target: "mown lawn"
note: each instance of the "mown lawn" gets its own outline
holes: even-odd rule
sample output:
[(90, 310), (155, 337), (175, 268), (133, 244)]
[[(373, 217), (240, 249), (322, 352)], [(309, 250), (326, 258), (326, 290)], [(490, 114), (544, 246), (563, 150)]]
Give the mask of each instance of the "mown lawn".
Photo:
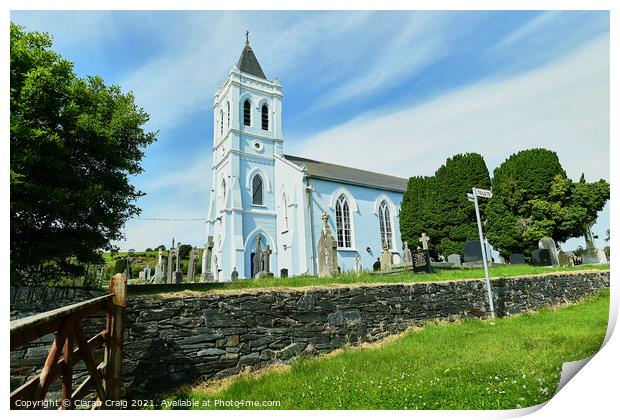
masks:
[(229, 386), (212, 389), (209, 383), (176, 393), (166, 401), (191, 399), (204, 407), (209, 401), (213, 409), (217, 400), (280, 401), (280, 409), (505, 409), (525, 407), (542, 403), (552, 397), (559, 382), (562, 363), (590, 356), (600, 348), (606, 331), (609, 305), (609, 291), (603, 291), (599, 295), (591, 297), (578, 304), (495, 320), (495, 326), (488, 320), (471, 320), (450, 324), (429, 324), (420, 331), (411, 331), (397, 339), (371, 348), (347, 348), (333, 356), (297, 360), (290, 368), (258, 375), (247, 375), (231, 380)]

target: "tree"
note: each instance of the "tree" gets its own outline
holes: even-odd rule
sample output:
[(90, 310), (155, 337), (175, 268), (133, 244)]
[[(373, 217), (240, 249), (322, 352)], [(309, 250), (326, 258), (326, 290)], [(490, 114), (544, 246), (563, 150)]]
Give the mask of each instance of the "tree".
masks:
[(153, 249), (151, 248), (147, 248), (146, 247), (145, 252), (153, 252)]
[(418, 239), (424, 231), (431, 237), (429, 249), (430, 253), (435, 256), (439, 253), (446, 255), (454, 253), (463, 254), (464, 241), (478, 239), (474, 206), (467, 199), (466, 195), (473, 187), (490, 188), (490, 179), (487, 167), (482, 156), (475, 153), (467, 153), (453, 156), (430, 177), (414, 177), (410, 178), (407, 189), (403, 196), (401, 207), (400, 222), (401, 235), (404, 241), (408, 241), (412, 247), (419, 245)]
[(165, 245), (162, 244), (158, 246), (155, 249), (155, 251), (159, 251), (161, 249), (163, 251), (167, 250), (166, 249)]
[[(401, 204), (400, 223), (401, 238), (403, 242), (407, 242), (411, 248), (415, 248), (419, 244), (418, 240), (422, 232), (426, 232), (432, 239), (435, 235), (434, 225), (436, 184), (436, 180), (434, 176), (418, 176), (409, 178), (407, 189), (403, 195)], [(429, 251), (434, 252), (433, 240)]]
[(82, 275), (85, 264), (103, 262), (99, 250), (115, 250), (111, 243), (122, 238), (121, 228), (129, 218), (141, 212), (133, 202), (144, 194), (129, 183), (129, 176), (143, 172), (139, 162), (143, 156), (143, 148), (155, 141), (157, 134), (143, 130), (149, 115), (135, 105), (132, 93), (122, 93), (119, 86), (106, 86), (100, 77), (78, 78), (73, 71), (73, 65), (52, 50), (52, 41), (50, 35), (34, 32), (27, 32), (21, 27), (10, 23), (10, 174), (11, 236), (11, 282), (16, 283), (52, 282), (63, 276)]
[[(464, 243), (469, 240), (475, 240), (479, 238), (474, 205), (467, 198), (467, 193), (471, 193), (473, 187), (489, 189), (491, 185), (489, 174), (484, 158), (479, 154), (475, 153), (457, 154), (445, 162), (436, 172), (435, 177), (437, 181), (437, 211), (434, 217), (436, 232), (433, 240), (436, 244), (436, 251), (444, 255), (457, 254), (464, 254)], [(483, 215), (485, 203), (481, 199), (480, 204)]]
[(568, 179), (555, 152), (543, 149), (533, 149), (522, 151), (512, 155), (494, 171), (493, 184), (493, 195), (486, 207), (486, 219), (485, 230), (492, 245), (506, 258), (512, 253), (528, 253), (537, 247), (538, 240), (544, 236), (549, 236), (560, 242), (565, 242), (568, 238), (581, 236), (588, 227), (595, 222), (598, 214), (609, 198), (609, 184), (603, 180), (592, 183), (587, 183), (583, 174), (579, 182), (575, 183)]
[(181, 244), (179, 248), (179, 259), (187, 259), (189, 256), (190, 251), (191, 253), (192, 247), (192, 246), (188, 244)]

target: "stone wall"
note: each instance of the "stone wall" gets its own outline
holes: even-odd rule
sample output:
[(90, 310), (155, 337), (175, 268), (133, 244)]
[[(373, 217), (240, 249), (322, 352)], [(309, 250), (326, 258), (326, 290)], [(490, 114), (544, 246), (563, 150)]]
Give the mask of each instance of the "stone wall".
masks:
[[(487, 296), (484, 281), (455, 281), (451, 282), (276, 290), (250, 290), (231, 293), (205, 294), (189, 294), (184, 297), (149, 296), (133, 297), (127, 312), (127, 334), (124, 365), (127, 396), (148, 395), (172, 390), (177, 386), (197, 380), (224, 377), (238, 372), (246, 367), (258, 368), (277, 360), (285, 361), (301, 353), (312, 354), (330, 351), (347, 343), (372, 342), (432, 319), (454, 319), (487, 316)], [(493, 280), (495, 307), (500, 316), (578, 300), (609, 286), (609, 271), (595, 271), (565, 274)]]
[[(375, 341), (433, 319), (453, 320), (466, 317), (488, 317), (486, 291), (483, 280), (449, 282), (304, 288), (201, 293), (195, 292), (160, 295), (130, 296), (128, 303), (123, 376), (128, 397), (151, 396), (197, 380), (224, 377), (238, 372), (246, 367), (258, 368), (277, 361), (286, 361), (301, 353), (314, 354), (333, 350), (346, 344)], [(499, 316), (537, 309), (541, 307), (575, 301), (609, 286), (609, 271), (583, 271), (565, 274), (492, 280), (494, 301)], [(24, 381), (25, 369), (43, 364), (43, 338), (32, 348), (21, 349), (11, 354), (11, 381), (13, 389), (15, 376)]]

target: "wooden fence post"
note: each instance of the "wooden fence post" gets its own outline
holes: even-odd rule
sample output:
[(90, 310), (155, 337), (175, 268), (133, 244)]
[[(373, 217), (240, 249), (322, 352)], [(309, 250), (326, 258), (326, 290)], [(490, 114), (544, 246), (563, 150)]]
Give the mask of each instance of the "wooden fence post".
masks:
[(110, 352), (107, 369), (106, 393), (108, 399), (117, 401), (121, 399), (122, 385), (122, 371), (123, 351), (125, 312), (127, 288), (127, 281), (125, 275), (118, 273), (113, 276), (110, 282), (110, 292), (115, 294), (112, 300), (110, 334)]

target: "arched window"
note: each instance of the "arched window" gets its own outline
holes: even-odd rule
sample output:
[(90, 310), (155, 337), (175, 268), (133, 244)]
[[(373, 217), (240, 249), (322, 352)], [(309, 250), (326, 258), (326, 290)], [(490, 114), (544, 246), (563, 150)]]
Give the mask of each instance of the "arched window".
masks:
[(224, 124), (223, 120), (224, 114), (223, 110), (221, 108), (220, 113), (220, 135), (223, 135)]
[(269, 123), (268, 106), (264, 103), (261, 109), (261, 115), (262, 119), (261, 120), (262, 130), (268, 130), (269, 128)]
[(249, 99), (244, 100), (244, 125), (246, 126), (250, 126), (251, 124), (251, 104)]
[(392, 232), (392, 227), (389, 206), (385, 200), (381, 202), (379, 209), (379, 220), (380, 226), (381, 246), (382, 248), (384, 243), (387, 243), (388, 249), (393, 249)]
[(352, 248), (352, 238), (350, 212), (349, 204), (344, 194), (341, 194), (336, 203), (336, 215), (337, 239), (338, 247), (345, 248)]
[(226, 205), (226, 183), (224, 179), (222, 179), (220, 197), (220, 210), (224, 209)]
[(230, 128), (230, 103), (231, 102), (227, 101), (227, 128)]
[(256, 173), (252, 181), (252, 204), (257, 205), (263, 205), (263, 181), (260, 175)]

